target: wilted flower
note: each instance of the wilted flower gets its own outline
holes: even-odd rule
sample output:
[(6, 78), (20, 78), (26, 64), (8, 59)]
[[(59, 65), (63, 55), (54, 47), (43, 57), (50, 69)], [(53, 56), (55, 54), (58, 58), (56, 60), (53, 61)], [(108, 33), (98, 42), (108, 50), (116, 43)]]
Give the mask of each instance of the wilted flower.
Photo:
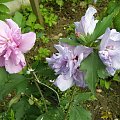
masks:
[(24, 34), (21, 33), (21, 30), (15, 22), (11, 19), (7, 19), (6, 22), (4, 22), (0, 20), (0, 67), (5, 66), (7, 72), (8, 71), (10, 73), (16, 73), (22, 70), (22, 69), (26, 64), (25, 58), (24, 57), (24, 53), (25, 53), (30, 50), (33, 46), (35, 42), (36, 38), (36, 34), (32, 32), (31, 32)]
[(47, 61), (49, 65), (56, 73), (57, 74), (59, 75), (56, 81), (55, 80), (55, 85), (59, 87), (61, 91), (64, 91), (69, 88), (73, 85), (75, 84), (81, 87), (85, 87), (84, 74), (83, 72), (79, 70), (80, 64), (92, 51), (92, 48), (90, 48), (83, 46), (77, 46), (75, 47), (67, 45), (55, 45), (56, 50), (57, 49), (59, 53), (53, 54), (54, 55), (50, 58), (46, 58)]
[(99, 20), (94, 20), (94, 16), (93, 15), (97, 12), (95, 8), (91, 7), (89, 7), (86, 12), (85, 14), (86, 15), (82, 17), (80, 21), (81, 22), (74, 22), (75, 26), (75, 34), (76, 32), (77, 36), (80, 36), (80, 34), (83, 35), (92, 34), (96, 26), (96, 24), (98, 21)]
[(118, 32), (114, 29), (111, 30), (108, 28), (105, 33), (101, 38), (102, 39), (101, 41), (99, 55), (101, 59), (106, 66), (106, 68), (109, 74), (114, 75), (116, 70), (120, 69), (120, 33)]

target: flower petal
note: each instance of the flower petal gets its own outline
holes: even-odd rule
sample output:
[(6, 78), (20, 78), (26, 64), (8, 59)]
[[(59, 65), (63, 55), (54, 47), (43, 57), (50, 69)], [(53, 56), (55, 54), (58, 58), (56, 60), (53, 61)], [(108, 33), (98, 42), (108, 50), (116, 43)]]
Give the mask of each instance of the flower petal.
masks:
[(71, 78), (67, 79), (64, 75), (59, 75), (57, 79), (54, 84), (62, 91), (64, 91), (73, 86), (74, 84), (73, 79)]
[(64, 47), (63, 47), (60, 45), (54, 45), (54, 46), (58, 51), (60, 54), (64, 54)]
[(0, 20), (0, 43), (2, 41), (6, 41), (8, 39), (8, 35), (7, 34), (10, 30), (7, 24), (4, 22)]
[(110, 39), (114, 41), (120, 41), (120, 33), (118, 32), (114, 29), (112, 29), (110, 35)]
[(82, 88), (86, 87), (86, 84), (84, 79), (85, 75), (85, 73), (84, 73), (78, 69), (77, 69), (73, 75), (74, 80), (76, 85), (80, 87), (84, 87)]
[[(24, 56), (20, 51), (19, 54), (16, 56), (9, 56), (11, 57), (7, 60), (5, 60), (5, 65), (6, 71), (8, 71), (10, 73), (17, 73), (21, 71), (26, 64)], [(20, 60), (20, 62), (16, 64), (15, 60), (14, 62), (15, 58), (13, 57), (16, 57), (16, 59), (21, 59)], [(19, 58), (17, 58), (17, 57), (18, 57)]]
[(109, 42), (110, 31), (109, 27), (102, 36), (101, 39), (102, 39), (100, 45), (100, 50), (102, 50), (106, 49), (106, 45), (107, 46)]
[(19, 29), (20, 29), (18, 25), (11, 19), (6, 19), (6, 22), (10, 29), (14, 30), (12, 31)]
[(30, 33), (22, 34), (22, 38), (21, 42), (19, 46), (19, 48), (21, 51), (21, 52), (25, 53), (29, 51), (34, 45), (36, 38), (36, 34), (33, 32), (28, 32)]
[(117, 70), (112, 67), (107, 67), (106, 69), (110, 75), (114, 76), (114, 75), (116, 71)]
[(81, 33), (83, 35), (92, 34), (95, 28), (96, 24), (98, 21), (99, 20), (94, 20), (94, 16), (93, 15), (97, 12), (95, 8), (93, 7), (89, 7), (86, 12), (85, 14), (86, 15), (82, 17), (80, 22), (74, 22), (75, 26), (75, 31), (78, 36), (80, 36)]

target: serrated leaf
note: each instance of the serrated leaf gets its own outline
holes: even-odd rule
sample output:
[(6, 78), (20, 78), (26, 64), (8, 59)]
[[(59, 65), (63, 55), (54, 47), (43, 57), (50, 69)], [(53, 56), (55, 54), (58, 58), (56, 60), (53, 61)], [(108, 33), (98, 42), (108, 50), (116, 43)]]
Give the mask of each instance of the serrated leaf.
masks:
[(51, 110), (44, 114), (39, 116), (36, 120), (63, 120), (64, 118), (64, 114), (62, 110), (61, 109), (57, 109), (55, 108)]
[(5, 12), (9, 12), (9, 8), (5, 5), (4, 4), (0, 4), (0, 12), (7, 13)]
[(4, 3), (14, 1), (12, 0), (0, 0), (0, 3)]
[(88, 92), (84, 93), (80, 93), (75, 96), (74, 97), (74, 104), (78, 104), (82, 102), (85, 102), (86, 100), (90, 100), (90, 99), (92, 95), (92, 93), (91, 92)]
[(23, 16), (20, 12), (16, 11), (18, 12), (15, 12), (15, 14), (13, 18), (14, 22), (16, 22), (20, 28), (22, 25)]
[(24, 76), (17, 74), (12, 74), (14, 75), (10, 75), (8, 79), (10, 80), (5, 84), (3, 88), (0, 92), (0, 99), (4, 97), (3, 96), (7, 95), (9, 93), (14, 90), (16, 90), (17, 93), (25, 92), (27, 85), (27, 81)]
[(104, 66), (98, 55), (94, 50), (81, 64), (81, 68), (80, 66), (81, 70), (82, 70), (86, 72), (85, 76), (85, 80), (88, 85), (89, 89), (91, 90), (94, 95), (95, 93), (95, 88), (96, 84), (98, 81), (98, 76), (97, 71), (100, 70), (104, 69)]
[(70, 117), (69, 120), (92, 120), (91, 115), (91, 113), (83, 108), (84, 107), (78, 106), (72, 106), (70, 110), (69, 117)]

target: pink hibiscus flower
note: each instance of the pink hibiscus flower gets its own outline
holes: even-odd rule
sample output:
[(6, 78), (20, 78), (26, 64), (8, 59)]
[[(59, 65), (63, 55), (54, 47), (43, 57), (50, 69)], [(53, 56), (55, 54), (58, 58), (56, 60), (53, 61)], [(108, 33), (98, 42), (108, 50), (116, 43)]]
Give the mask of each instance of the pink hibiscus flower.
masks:
[(23, 34), (22, 35), (21, 30), (17, 24), (11, 19), (6, 19), (6, 22), (0, 20), (0, 67), (2, 67), (4, 66), (7, 72), (8, 71), (10, 73), (16, 73), (20, 72), (23, 68), (25, 65), (26, 67), (26, 62), (25, 60), (24, 53), (28, 52), (33, 46), (35, 42), (36, 38), (36, 34), (33, 32), (31, 32)]

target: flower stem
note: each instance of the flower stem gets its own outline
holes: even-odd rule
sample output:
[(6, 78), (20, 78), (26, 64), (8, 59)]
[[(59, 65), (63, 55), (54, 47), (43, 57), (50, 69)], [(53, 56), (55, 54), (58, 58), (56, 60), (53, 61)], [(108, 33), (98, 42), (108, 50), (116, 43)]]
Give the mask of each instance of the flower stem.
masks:
[(46, 113), (48, 111), (45, 99), (39, 86), (37, 81), (39, 81), (39, 80), (36, 74), (35, 73), (34, 71), (33, 74), (36, 80), (34, 80), (34, 82), (42, 98), (44, 103)]
[(67, 116), (68, 116), (71, 105), (74, 97), (75, 88), (75, 86), (72, 92), (72, 93), (69, 104), (67, 111), (65, 115), (64, 120), (67, 120)]

